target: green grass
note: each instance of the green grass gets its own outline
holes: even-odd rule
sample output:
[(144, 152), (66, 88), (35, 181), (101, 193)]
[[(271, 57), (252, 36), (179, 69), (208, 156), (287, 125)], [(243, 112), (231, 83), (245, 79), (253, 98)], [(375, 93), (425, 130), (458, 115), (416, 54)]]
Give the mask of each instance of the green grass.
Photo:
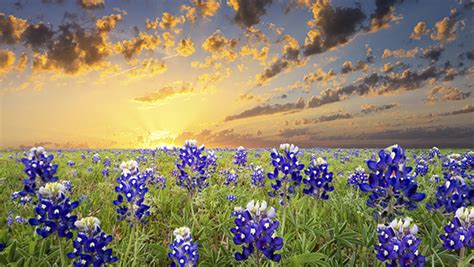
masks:
[[(268, 180), (265, 188), (253, 188), (250, 183), (250, 169), (240, 175), (237, 187), (223, 186), (224, 178), (217, 173), (209, 180), (210, 186), (191, 200), (183, 189), (177, 187), (171, 173), (174, 168), (174, 157), (159, 151), (154, 158), (148, 155), (148, 166), (154, 164), (159, 172), (167, 178), (167, 185), (164, 191), (151, 187), (145, 202), (152, 206), (148, 223), (138, 227), (134, 238), (130, 239), (131, 230), (126, 222), (116, 220), (115, 206), (111, 202), (116, 198), (115, 179), (119, 174), (112, 171), (114, 164), (141, 155), (138, 151), (121, 151), (104, 150), (99, 152), (102, 159), (109, 157), (113, 163), (109, 178), (102, 176), (103, 164), (91, 165), (92, 152), (85, 151), (87, 159), (82, 161), (80, 151), (64, 151), (60, 154), (52, 152), (55, 156), (54, 163), (59, 164), (58, 175), (61, 180), (71, 180), (74, 186), (73, 200), (84, 194), (90, 197), (74, 211), (79, 217), (94, 216), (100, 219), (102, 229), (115, 237), (111, 244), (115, 255), (119, 257), (118, 266), (166, 266), (170, 263), (167, 258), (168, 246), (172, 239), (172, 231), (179, 226), (190, 226), (194, 238), (199, 244), (200, 266), (251, 266), (250, 262), (246, 264), (235, 262), (233, 254), (241, 248), (233, 244), (230, 229), (234, 224), (230, 214), (236, 206), (245, 206), (249, 200), (265, 200), (277, 209), (277, 218), (282, 221), (283, 210), (276, 199), (272, 199), (267, 195), (270, 185)], [(351, 156), (351, 160), (343, 164), (333, 157), (333, 152), (322, 152), (318, 149), (317, 156), (327, 155), (330, 171), (334, 172), (334, 190), (327, 201), (314, 199), (299, 192), (292, 200), (286, 214), (284, 234), (278, 229), (279, 235), (284, 237), (284, 246), (281, 252), (282, 260), (280, 264), (264, 264), (269, 266), (383, 266), (375, 258), (374, 247), (377, 224), (372, 217), (372, 210), (365, 206), (365, 196), (358, 190), (347, 186), (347, 172), (352, 171), (359, 165), (365, 167), (364, 160), (369, 158), (373, 151), (362, 150), (360, 157)], [(0, 241), (7, 242), (7, 247), (0, 255), (0, 266), (49, 266), (60, 265), (59, 243), (52, 236), (45, 240), (35, 234), (33, 227), (27, 224), (7, 226), (6, 221), (9, 210), (28, 219), (34, 213), (31, 207), (24, 208), (10, 200), (11, 193), (22, 189), (22, 181), (25, 176), (21, 162), (15, 162), (15, 152), (22, 158), (22, 151), (4, 151), (0, 161)], [(431, 201), (437, 185), (427, 180), (434, 174), (442, 175), (441, 164), (431, 165), (427, 176), (417, 178), (421, 191), (427, 193), (427, 198), (420, 204), (418, 209), (407, 213), (419, 227), (419, 235), (422, 239), (421, 254), (426, 256), (426, 266), (455, 266), (459, 263), (457, 255), (443, 250), (439, 235), (443, 227), (451, 218), (427, 210), (424, 203)], [(271, 171), (269, 152), (261, 152), (262, 157), (256, 158), (253, 150), (249, 155), (249, 162), (263, 166), (266, 171)], [(232, 152), (218, 152), (219, 171), (232, 168)], [(308, 165), (311, 153), (306, 150), (300, 162)], [(63, 242), (65, 251), (72, 251), (72, 241)], [(233, 193), (237, 199), (234, 203), (228, 203), (226, 196)], [(129, 241), (132, 241), (129, 255), (124, 262), (124, 255)], [(71, 159), (77, 164), (73, 169), (65, 164)], [(347, 154), (350, 150), (340, 150), (340, 158)], [(421, 150), (409, 150), (408, 157), (413, 153), (420, 154)], [(471, 250), (465, 258), (473, 258), (474, 254)], [(191, 204), (194, 205), (195, 217), (191, 211)], [(89, 166), (93, 167), (92, 173), (87, 171)], [(7, 158), (10, 153), (14, 155), (13, 159)], [(447, 153), (455, 150), (442, 150)], [(143, 171), (146, 166), (139, 166)]]

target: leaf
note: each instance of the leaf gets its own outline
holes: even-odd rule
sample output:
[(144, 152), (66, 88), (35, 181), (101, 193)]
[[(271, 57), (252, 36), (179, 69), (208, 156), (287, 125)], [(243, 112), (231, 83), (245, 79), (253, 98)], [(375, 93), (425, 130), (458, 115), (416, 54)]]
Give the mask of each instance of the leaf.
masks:
[(329, 266), (329, 263), (325, 260), (327, 260), (327, 256), (325, 254), (319, 253), (315, 252), (317, 253), (306, 253), (297, 255), (290, 257), (284, 265), (295, 266), (301, 266), (304, 264), (312, 263), (317, 265), (320, 266)]
[(8, 255), (8, 260), (9, 262), (13, 262), (15, 261), (16, 247), (16, 241), (13, 241), (10, 247), (10, 249)]

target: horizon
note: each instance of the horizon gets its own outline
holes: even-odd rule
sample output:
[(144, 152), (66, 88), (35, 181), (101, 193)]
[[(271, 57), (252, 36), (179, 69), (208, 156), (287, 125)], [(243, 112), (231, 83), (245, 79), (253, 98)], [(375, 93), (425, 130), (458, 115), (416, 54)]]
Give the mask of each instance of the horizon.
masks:
[(410, 1), (384, 0), (343, 1), (339, 0), (246, 1), (236, 0), (127, 1), (83, 0), (45, 0), (39, 1), (7, 0), (0, 5), (0, 149), (21, 149), (43, 144), (46, 148), (95, 149), (153, 148), (165, 145), (179, 147), (188, 139), (194, 139), (209, 148), (243, 146), (247, 148), (275, 147), (282, 143), (293, 143), (302, 148), (381, 148), (397, 143), (408, 148), (474, 148), (474, 43), (472, 39), (474, 21), (473, 2), (460, 0)]

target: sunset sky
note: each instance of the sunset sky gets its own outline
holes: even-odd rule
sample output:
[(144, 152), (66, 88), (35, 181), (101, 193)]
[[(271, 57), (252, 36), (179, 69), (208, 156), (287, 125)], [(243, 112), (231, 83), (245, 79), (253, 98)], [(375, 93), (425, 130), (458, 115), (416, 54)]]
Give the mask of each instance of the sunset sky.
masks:
[(40, 145), (52, 148), (132, 148), (182, 144), (186, 139), (193, 138), (209, 147), (271, 147), (283, 143), (293, 143), (302, 147), (353, 147), (382, 146), (397, 143), (412, 147), (474, 147), (474, 133), (474, 14), (472, 1), (448, 0), (364, 0), (355, 2), (339, 0), (221, 0), (15, 0), (0, 1), (0, 148)]

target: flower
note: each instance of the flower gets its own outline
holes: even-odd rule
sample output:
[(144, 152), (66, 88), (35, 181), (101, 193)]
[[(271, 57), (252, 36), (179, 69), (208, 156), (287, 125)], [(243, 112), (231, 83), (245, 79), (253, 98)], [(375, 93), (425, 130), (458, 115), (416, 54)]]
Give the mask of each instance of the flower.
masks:
[(250, 165), (251, 171), (252, 169), (251, 178), (251, 184), (257, 187), (264, 187), (265, 185), (265, 178), (264, 171), (262, 167), (263, 166), (257, 166), (255, 167), (252, 162)]
[(327, 191), (328, 192), (334, 191), (334, 187), (331, 184), (333, 176), (333, 172), (328, 172), (328, 163), (320, 157), (317, 159), (312, 161), (307, 170), (304, 171), (307, 176), (307, 178), (303, 180), (303, 183), (309, 186), (309, 188), (304, 188), (303, 193), (319, 198), (324, 199), (328, 199)]
[(418, 229), (417, 225), (412, 223), (412, 218), (406, 218), (404, 219), (395, 219), (388, 225), (379, 225), (377, 229), (378, 239), (378, 243), (375, 247), (376, 254), (376, 258), (383, 262), (388, 266), (424, 266), (425, 257), (420, 254), (418, 249), (421, 242), (421, 239), (416, 236)]
[(237, 181), (239, 177), (237, 173), (233, 170), (229, 171), (227, 170), (220, 173), (224, 176), (225, 176), (225, 178), (224, 185), (229, 186), (227, 185), (232, 185), (237, 186)]
[(415, 172), (417, 175), (424, 176), (428, 173), (428, 163), (423, 159), (421, 158), (417, 160), (415, 168)]
[(436, 199), (433, 203), (427, 203), (426, 205), (428, 209), (435, 210), (440, 209), (447, 213), (453, 213), (461, 207), (466, 207), (472, 205), (474, 202), (473, 195), (474, 197), (474, 185), (468, 184), (461, 176), (457, 175), (453, 175), (447, 172), (443, 176), (445, 180), (444, 184), (438, 187), (435, 195)]
[[(271, 153), (272, 164), (274, 168), (273, 172), (267, 174), (268, 178), (275, 181), (272, 185), (273, 191), (268, 194), (272, 197), (279, 196), (281, 205), (286, 205), (291, 196), (295, 194), (296, 187), (298, 187), (302, 180), (301, 171), (304, 167), (304, 164), (300, 164), (297, 157), (299, 150), (297, 146), (286, 144), (282, 144), (280, 147), (280, 151), (273, 149)], [(279, 176), (281, 172), (282, 177)]]
[(214, 166), (217, 159), (214, 152), (209, 151), (208, 155), (204, 155), (204, 145), (201, 145), (198, 149), (196, 140), (187, 140), (182, 148), (179, 150), (180, 154), (176, 162), (177, 171), (175, 175), (177, 179), (177, 185), (184, 188), (192, 195), (197, 192), (201, 191), (208, 186), (208, 182), (206, 181), (212, 174), (214, 170), (211, 166)]
[(225, 198), (230, 202), (232, 202), (236, 200), (236, 197), (233, 195), (229, 195)]
[(95, 153), (92, 158), (92, 162), (93, 164), (97, 164), (100, 160), (100, 155), (97, 153)]
[(49, 183), (39, 189), (40, 198), (36, 208), (35, 209), (35, 213), (37, 217), (28, 219), (29, 224), (33, 226), (37, 226), (36, 233), (46, 239), (51, 234), (57, 233), (59, 237), (64, 237), (69, 239), (73, 237), (71, 230), (75, 228), (75, 223), (77, 216), (70, 214), (80, 203), (76, 201), (72, 202), (65, 196), (65, 188), (60, 182), (55, 182), (53, 183)]
[(170, 245), (171, 252), (168, 253), (168, 257), (172, 260), (171, 266), (178, 266), (182, 267), (187, 266), (196, 266), (199, 259), (198, 246), (198, 242), (193, 242), (191, 232), (188, 227), (181, 227), (174, 230), (173, 233), (175, 237), (174, 241)]
[(234, 235), (233, 240), (236, 245), (242, 245), (242, 252), (235, 252), (235, 259), (238, 261), (243, 261), (248, 259), (251, 255), (255, 255), (256, 259), (260, 259), (259, 255), (262, 253), (268, 259), (272, 261), (279, 262), (281, 258), (281, 254), (276, 254), (275, 252), (283, 247), (283, 239), (280, 237), (276, 237), (276, 231), (279, 226), (279, 221), (275, 220), (276, 213), (273, 207), (267, 209), (267, 203), (264, 201), (261, 202), (252, 200), (247, 205), (245, 210), (237, 206), (232, 214), (234, 218), (235, 227), (230, 230)]
[(76, 221), (75, 224), (76, 228), (77, 226), (78, 231), (88, 233), (96, 232), (96, 231), (100, 230), (100, 220), (95, 217), (87, 217)]
[(348, 178), (348, 185), (350, 185), (354, 186), (358, 188), (360, 184), (369, 182), (368, 181), (368, 176), (365, 171), (365, 169), (359, 166), (359, 167), (356, 168), (354, 172), (350, 174), (350, 175)]
[(87, 217), (79, 220), (75, 223), (78, 229), (78, 234), (73, 243), (74, 251), (67, 253), (68, 258), (75, 259), (72, 264), (75, 266), (105, 266), (106, 263), (113, 263), (117, 261), (117, 257), (112, 256), (113, 250), (106, 247), (113, 239), (113, 237), (104, 233), (100, 227), (100, 221), (94, 217)]
[(457, 209), (457, 210), (451, 222), (447, 224), (444, 228), (445, 233), (440, 235), (441, 240), (443, 240), (443, 245), (446, 249), (451, 250), (459, 250), (463, 247), (470, 249), (474, 249), (474, 207), (464, 208), (466, 207), (461, 207)]
[(423, 200), (426, 195), (417, 191), (419, 186), (409, 174), (413, 168), (406, 166), (406, 158), (404, 150), (399, 145), (394, 145), (379, 151), (379, 161), (367, 160), (367, 166), (371, 172), (367, 182), (359, 184), (360, 190), (366, 193), (370, 193), (369, 198), (367, 201), (367, 206), (375, 208), (374, 215), (375, 219), (390, 220), (398, 214), (402, 214), (404, 208), (412, 210), (417, 208), (417, 203)]
[(25, 167), (24, 171), (29, 177), (23, 181), (24, 189), (18, 193), (23, 197), (27, 195), (36, 196), (37, 186), (38, 181), (40, 187), (47, 183), (52, 182), (56, 182), (59, 178), (55, 176), (58, 166), (58, 165), (52, 163), (54, 156), (52, 155), (47, 155), (43, 147), (34, 147), (29, 150), (28, 158), (22, 158), (21, 161)]
[(245, 149), (244, 147), (240, 146), (236, 151), (236, 152), (233, 156), (234, 160), (234, 164), (238, 165), (239, 167), (242, 166), (242, 167), (246, 165), (247, 163), (247, 157), (248, 153)]
[(125, 161), (120, 164), (120, 168), (123, 174), (128, 175), (126, 174), (135, 175), (138, 171), (138, 165), (137, 161), (133, 160), (127, 160), (129, 161)]
[(122, 170), (122, 174), (117, 180), (118, 186), (114, 187), (117, 194), (117, 199), (113, 201), (113, 204), (117, 206), (116, 210), (118, 214), (117, 217), (120, 221), (126, 219), (131, 223), (135, 221), (135, 218), (141, 221), (150, 214), (148, 205), (144, 204), (145, 196), (148, 191), (148, 174), (139, 172), (138, 168), (134, 169), (137, 164), (136, 162), (129, 161), (121, 163), (121, 167), (126, 166)]

